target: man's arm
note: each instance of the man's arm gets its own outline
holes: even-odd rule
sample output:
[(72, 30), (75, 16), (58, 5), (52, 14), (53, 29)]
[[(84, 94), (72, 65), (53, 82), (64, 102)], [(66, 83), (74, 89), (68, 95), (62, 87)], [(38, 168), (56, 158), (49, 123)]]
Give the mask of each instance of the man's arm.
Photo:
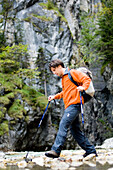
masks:
[(54, 99), (59, 99), (63, 98), (63, 91), (59, 93), (58, 93), (55, 95), (50, 95), (48, 98), (49, 102), (50, 101)]
[(73, 80), (77, 82), (78, 83), (82, 84), (76, 88), (80, 91), (87, 90), (90, 84), (91, 80), (88, 76), (81, 72), (77, 70), (75, 72), (74, 68), (72, 71), (71, 69), (71, 74), (73, 78)]
[(54, 99), (55, 95), (51, 95), (48, 97), (48, 101), (50, 101)]

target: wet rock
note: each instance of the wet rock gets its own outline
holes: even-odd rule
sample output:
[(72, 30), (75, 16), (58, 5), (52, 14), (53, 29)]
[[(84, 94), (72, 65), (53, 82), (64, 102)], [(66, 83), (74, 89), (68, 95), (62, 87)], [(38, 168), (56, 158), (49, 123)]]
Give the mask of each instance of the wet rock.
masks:
[(109, 138), (111, 139), (106, 139), (102, 145), (97, 147), (98, 148), (113, 148), (113, 138)]
[[(92, 1), (86, 0), (58, 0), (54, 0), (54, 2), (59, 9), (59, 11), (61, 10), (67, 20), (67, 22), (62, 21), (63, 18), (58, 16), (57, 11), (52, 10), (48, 10), (39, 3), (43, 1), (31, 0), (14, 0), (14, 9), (10, 14), (12, 18), (16, 9), (16, 18), (12, 23), (8, 21), (6, 24), (6, 36), (8, 33), (7, 42), (13, 44), (15, 39), (15, 33), (18, 32), (17, 36), (17, 40), (22, 38), (18, 35), (21, 35), (17, 29), (18, 24), (21, 25), (22, 30), (23, 44), (28, 44), (29, 55), (29, 59), (30, 67), (34, 69), (34, 64), (37, 59), (37, 54), (39, 53), (40, 47), (43, 49), (43, 55), (48, 62), (53, 59), (60, 58), (65, 64), (65, 66), (70, 65), (74, 66), (75, 63), (81, 61), (78, 45), (72, 41), (75, 40), (79, 40), (80, 36), (81, 29), (80, 24), (80, 17), (83, 11), (90, 11), (91, 13), (95, 13), (95, 6), (101, 4), (99, 0)], [(32, 139), (33, 135), (35, 136), (36, 128), (39, 121), (39, 117), (41, 112), (38, 106), (36, 111), (24, 101), (25, 106), (24, 108), (27, 113), (27, 123), (24, 119), (21, 121), (19, 120), (14, 123), (10, 125), (9, 132), (9, 136), (7, 136), (7, 141), (4, 137), (0, 137), (0, 149), (4, 148), (15, 150), (26, 150), (29, 148), (35, 150), (43, 150), (43, 148), (49, 149), (52, 145), (57, 132), (58, 127), (56, 127), (56, 124), (59, 124), (60, 119), (63, 112), (64, 107), (63, 102), (59, 101), (57, 107), (53, 106), (50, 113), (53, 116), (47, 116), (43, 125), (41, 128), (40, 132), (38, 132), (36, 137), (37, 141)], [(103, 75), (100, 74), (100, 70), (101, 66), (96, 66), (92, 68), (94, 85), (96, 92), (95, 99), (90, 103), (84, 107), (84, 113), (85, 123), (85, 131), (88, 138), (94, 144), (100, 144), (104, 141), (106, 137), (112, 135), (106, 132), (113, 127), (113, 108), (112, 104), (113, 98), (113, 75), (110, 67), (107, 67)], [(61, 90), (61, 84), (60, 80), (50, 75), (48, 80), (47, 87), (48, 94), (55, 94)], [(72, 149), (76, 148), (76, 144), (73, 139), (69, 133), (68, 138), (64, 149)], [(37, 78), (36, 83), (37, 90), (40, 89), (44, 90), (43, 87), (43, 80), (42, 82)], [(5, 119), (10, 123), (11, 119), (6, 113)], [(24, 81), (29, 86), (29, 79), (26, 78)], [(49, 19), (50, 18), (53, 20), (44, 21), (44, 16)], [(4, 93), (4, 89), (0, 89), (0, 94), (3, 95)], [(17, 97), (22, 101), (21, 94)], [(43, 67), (39, 64), (39, 70)], [(39, 20), (39, 16), (43, 18)], [(106, 117), (108, 117), (107, 123), (106, 121)], [(101, 124), (105, 121), (105, 125)], [(108, 124), (106, 129), (106, 123)], [(45, 0), (44, 3), (48, 1)], [(6, 147), (11, 146), (8, 148)]]
[[(69, 170), (75, 169), (87, 165), (88, 167), (95, 168), (99, 170), (101, 170), (100, 167), (101, 168), (107, 165), (107, 166), (109, 169), (112, 165), (113, 167), (113, 149), (97, 149), (97, 151), (98, 157), (94, 157), (94, 154), (91, 158), (91, 154), (89, 157), (89, 159), (84, 159), (82, 155), (84, 154), (84, 151), (82, 150), (62, 150), (60, 157), (61, 158), (54, 158), (56, 159), (46, 157), (45, 154), (45, 152), (29, 152), (29, 156), (32, 160), (27, 163), (25, 160), (25, 158), (26, 152), (5, 152), (1, 154), (2, 156), (1, 155), (2, 162), (0, 162), (0, 168), (7, 168), (7, 165), (14, 166), (14, 165), (18, 167), (18, 168), (27, 169), (25, 168), (32, 169), (36, 165), (38, 170), (38, 166), (43, 168), (56, 169), (54, 170), (62, 169), (62, 168), (66, 170), (68, 169)], [(97, 166), (99, 163), (99, 169)], [(4, 156), (5, 153), (5, 158)]]
[(21, 161), (17, 163), (17, 164), (19, 168), (23, 168), (27, 167), (27, 163), (25, 161)]
[(5, 154), (4, 152), (0, 152), (0, 158), (4, 158)]
[(35, 158), (31, 161), (33, 162), (40, 166), (44, 166), (44, 158), (42, 157), (38, 157), (40, 158)]
[(6, 169), (7, 164), (6, 163), (2, 161), (1, 163), (0, 161), (0, 168)]
[(53, 159), (53, 161), (51, 163), (51, 169), (59, 170), (62, 166), (65, 170), (67, 170), (68, 169), (70, 165), (68, 163), (60, 161), (57, 159)]

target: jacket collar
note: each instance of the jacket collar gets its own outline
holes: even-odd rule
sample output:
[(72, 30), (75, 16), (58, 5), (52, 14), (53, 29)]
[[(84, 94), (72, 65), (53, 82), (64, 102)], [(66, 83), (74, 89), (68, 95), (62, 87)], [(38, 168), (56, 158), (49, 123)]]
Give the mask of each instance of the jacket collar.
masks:
[(69, 68), (66, 68), (63, 76), (68, 74), (69, 72)]

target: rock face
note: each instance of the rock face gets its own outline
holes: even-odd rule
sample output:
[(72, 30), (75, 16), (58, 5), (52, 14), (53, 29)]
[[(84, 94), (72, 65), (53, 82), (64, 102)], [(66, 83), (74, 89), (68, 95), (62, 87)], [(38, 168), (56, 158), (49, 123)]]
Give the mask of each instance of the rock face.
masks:
[[(53, 0), (53, 4), (56, 5), (59, 11), (52, 6), (45, 0), (26, 0), (15, 0), (13, 10), (10, 14), (10, 16), (14, 16), (16, 19), (14, 24), (7, 22), (7, 31), (6, 33), (8, 37), (7, 42), (11, 44), (15, 40), (14, 33), (17, 29), (17, 25), (20, 24), (22, 31), (22, 41), (28, 45), (29, 54), (30, 54), (29, 60), (31, 68), (38, 66), (40, 71), (46, 69), (49, 75), (48, 82), (43, 83), (39, 80), (37, 80), (35, 85), (38, 89), (45, 90), (47, 95), (54, 94), (61, 91), (61, 80), (55, 76), (51, 75), (48, 70), (48, 64), (50, 60), (57, 58), (62, 59), (67, 67), (70, 63), (74, 61), (75, 63), (78, 58), (78, 51), (77, 47), (73, 42), (74, 39), (78, 40), (80, 36), (80, 12), (86, 11), (96, 12), (95, 5), (97, 4), (101, 6), (100, 0), (88, 1), (90, 0), (64, 0), (66, 1)], [(84, 109), (85, 127), (85, 132), (88, 137), (92, 143), (99, 145), (107, 138), (111, 136), (113, 125), (113, 107), (112, 103), (113, 99), (113, 73), (108, 66), (103, 75), (104, 76), (100, 75), (100, 66), (96, 65), (96, 66), (90, 69), (93, 73), (93, 79), (96, 92), (94, 97), (89, 103), (85, 104)], [(24, 120), (19, 120), (14, 127), (14, 129), (9, 132), (9, 137), (1, 137), (1, 148), (4, 148), (5, 144), (12, 145), (7, 149), (18, 150), (38, 150), (36, 151), (46, 150), (50, 149), (53, 143), (58, 129), (58, 125), (63, 113), (64, 109), (63, 101), (56, 101), (56, 105), (52, 102), (47, 114), (45, 117), (41, 126), (37, 132), (36, 138), (34, 138), (36, 133), (37, 125), (36, 116), (40, 115), (40, 108), (37, 108), (37, 112), (33, 112), (31, 108), (26, 103), (26, 107), (29, 111), (30, 116), (30, 120), (27, 125)], [(69, 149), (73, 149), (77, 146), (69, 132), (68, 134), (67, 141), (64, 148)], [(17, 39), (21, 35), (18, 30)], [(43, 56), (39, 54), (42, 49)], [(37, 57), (39, 59), (36, 66)], [(44, 5), (48, 3), (48, 7)], [(73, 59), (73, 55), (75, 56), (75, 60)], [(42, 75), (43, 78), (46, 75)]]

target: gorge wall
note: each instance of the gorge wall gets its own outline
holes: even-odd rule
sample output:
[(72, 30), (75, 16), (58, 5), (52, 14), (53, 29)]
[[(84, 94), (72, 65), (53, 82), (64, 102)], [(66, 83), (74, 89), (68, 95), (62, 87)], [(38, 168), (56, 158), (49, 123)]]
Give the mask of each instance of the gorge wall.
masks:
[[(73, 68), (76, 64), (76, 61), (81, 60), (79, 57), (79, 50), (74, 40), (79, 40), (81, 31), (80, 26), (80, 13), (84, 12), (90, 12), (91, 13), (96, 12), (101, 5), (101, 0), (53, 0), (54, 5), (58, 9), (51, 7), (47, 0), (15, 0), (12, 12), (9, 15), (17, 19), (12, 22), (7, 22), (7, 42), (12, 45), (15, 39), (14, 34), (17, 30), (18, 21), (22, 31), (22, 39), (23, 43), (28, 45), (29, 54), (30, 54), (29, 60), (31, 69), (38, 66), (40, 71), (47, 70), (48, 74), (49, 74), (48, 81), (43, 82), (38, 79), (35, 81), (34, 88), (37, 90), (43, 91), (47, 95), (54, 94), (61, 91), (61, 80), (55, 76), (50, 74), (48, 68), (48, 63), (53, 59), (58, 58), (65, 62), (65, 66), (73, 65)], [(63, 100), (56, 101), (56, 107), (53, 101), (46, 115), (41, 126), (37, 132), (37, 128), (40, 118), (41, 120), (41, 112), (39, 108), (34, 112), (26, 102), (26, 108), (31, 120), (27, 123), (23, 120), (18, 120), (17, 122), (9, 132), (9, 136), (6, 135), (1, 137), (0, 142), (0, 147), (19, 151), (24, 150), (33, 150), (37, 151), (46, 150), (50, 149), (53, 143), (58, 129), (58, 125), (63, 113), (64, 109)], [(89, 103), (85, 104), (84, 109), (85, 129), (85, 133), (91, 142), (95, 145), (100, 145), (107, 138), (112, 136), (113, 120), (113, 107), (112, 103), (113, 99), (113, 73), (109, 67), (107, 67), (103, 75), (100, 74), (101, 65), (95, 62), (95, 66), (90, 66), (90, 68), (93, 73), (93, 79), (94, 85), (96, 92), (94, 97)], [(64, 148), (69, 149), (73, 149), (77, 146), (69, 132)], [(17, 35), (18, 39), (21, 35), (19, 30)], [(48, 4), (49, 8), (44, 4)], [(42, 51), (44, 55), (40, 55)], [(37, 57), (39, 62), (38, 61), (36, 66)], [(42, 78), (46, 75), (42, 74)], [(10, 117), (6, 118), (10, 121)], [(38, 119), (36, 118), (38, 114)]]

